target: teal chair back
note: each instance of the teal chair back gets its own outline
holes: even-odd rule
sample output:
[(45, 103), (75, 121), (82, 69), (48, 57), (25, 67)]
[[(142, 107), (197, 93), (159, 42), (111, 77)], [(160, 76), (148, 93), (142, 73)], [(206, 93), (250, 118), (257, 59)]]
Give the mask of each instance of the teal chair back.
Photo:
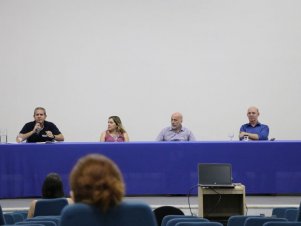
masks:
[(233, 215), (235, 216), (230, 216), (228, 219), (227, 226), (244, 226), (245, 221), (249, 218), (252, 217), (261, 217), (258, 215), (248, 215), (250, 216), (242, 215)]
[(273, 208), (272, 211), (272, 216), (279, 218), (285, 218), (285, 214), (286, 210), (291, 209), (296, 209), (298, 208), (290, 207), (276, 207), (278, 208)]
[(249, 217), (251, 218), (247, 218), (245, 222), (244, 226), (263, 226), (264, 223), (269, 222), (287, 222), (287, 219), (283, 218), (266, 217)]
[(3, 214), (4, 218), (5, 224), (11, 225), (15, 224), (15, 221), (12, 213), (5, 213)]
[(174, 226), (178, 223), (183, 222), (207, 222), (210, 220), (203, 218), (176, 218), (169, 220), (166, 225), (167, 226)]
[(285, 218), (289, 221), (297, 221), (297, 218), (299, 211), (298, 209), (288, 209), (285, 211), (285, 215), (284, 218)]
[(165, 216), (171, 215), (184, 216), (184, 214), (182, 210), (176, 207), (172, 206), (161, 206), (153, 210), (155, 215), (157, 223), (158, 226), (160, 226), (162, 225), (162, 221)]
[(14, 225), (22, 225), (26, 226), (34, 224), (40, 224), (44, 226), (58, 226), (55, 222), (51, 221), (33, 221), (35, 222), (29, 221), (22, 221), (24, 222), (19, 222), (16, 224)]
[(61, 217), (59, 216), (38, 216), (33, 218), (28, 218), (24, 221), (27, 222), (29, 222), (33, 224), (36, 224), (36, 222), (46, 221), (50, 221), (54, 223), (55, 223), (56, 226), (59, 226)]
[(81, 203), (66, 206), (62, 212), (60, 226), (97, 226), (101, 225), (110, 226), (117, 226), (115, 225), (124, 226), (155, 226), (157, 225), (155, 217), (150, 207), (146, 204), (138, 202), (122, 202), (122, 203), (104, 213), (101, 212), (100, 209), (93, 206)]
[[(196, 216), (184, 215), (166, 215), (168, 216), (164, 216), (161, 223), (161, 226), (166, 226), (168, 221), (172, 219), (181, 218), (197, 218)], [(158, 226), (160, 226), (159, 224)]]
[(301, 222), (266, 222), (268, 223), (264, 223), (263, 226), (301, 226)]
[(0, 225), (4, 225), (5, 223), (2, 209), (1, 204), (0, 206)]
[(175, 225), (176, 226), (223, 226), (223, 224), (218, 222), (180, 222)]
[(301, 222), (301, 202), (298, 209), (297, 221), (300, 222)]
[(42, 199), (37, 201), (35, 206), (34, 217), (39, 216), (58, 216), (60, 215), (63, 208), (67, 205), (68, 205), (68, 202), (66, 198), (57, 198), (55, 199)]

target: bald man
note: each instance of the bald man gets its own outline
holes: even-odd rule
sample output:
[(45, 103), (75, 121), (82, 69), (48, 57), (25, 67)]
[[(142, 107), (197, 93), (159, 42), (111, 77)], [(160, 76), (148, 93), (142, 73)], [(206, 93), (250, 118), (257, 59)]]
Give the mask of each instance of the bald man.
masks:
[(249, 140), (268, 140), (269, 131), (269, 127), (267, 125), (261, 124), (258, 120), (259, 115), (260, 115), (259, 111), (257, 107), (251, 106), (253, 107), (249, 107), (247, 111), (247, 116), (249, 120), (249, 123), (242, 125), (240, 129), (239, 139), (243, 141), (244, 137), (248, 137)]
[(159, 141), (195, 141), (195, 138), (192, 132), (188, 129), (182, 126), (183, 117), (181, 113), (177, 112), (175, 113), (173, 113), (171, 117), (171, 126), (165, 128), (161, 131), (156, 140)]

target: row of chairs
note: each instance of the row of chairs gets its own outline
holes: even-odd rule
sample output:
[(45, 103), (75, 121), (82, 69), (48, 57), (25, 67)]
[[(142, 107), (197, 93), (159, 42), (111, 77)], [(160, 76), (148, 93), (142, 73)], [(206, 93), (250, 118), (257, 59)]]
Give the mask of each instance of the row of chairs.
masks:
[(4, 213), (3, 216), (5, 224), (9, 224), (9, 225), (24, 221), (27, 217), (27, 211), (16, 211), (12, 212)]
[[(228, 220), (227, 226), (301, 226), (301, 222), (289, 222), (287, 219), (283, 218), (270, 217), (258, 216), (246, 216), (239, 215), (235, 216), (231, 216)], [(222, 224), (218, 222), (211, 222), (207, 219), (190, 216), (173, 215), (169, 215), (164, 217), (162, 221), (161, 226), (198, 226), (222, 226)]]
[(41, 224), (45, 226), (59, 226), (60, 219), (60, 215), (62, 210), (68, 203), (67, 199), (63, 198), (59, 198), (55, 199), (47, 199), (39, 200), (37, 201), (35, 206), (34, 217), (32, 218), (27, 219), (27, 217), (28, 211), (16, 211), (8, 213), (3, 213), (1, 207), (0, 205), (0, 225), (23, 225), (23, 224), (28, 226), (30, 224)]
[(38, 224), (44, 226), (59, 226), (60, 222), (60, 216), (37, 216), (37, 217), (25, 219), (23, 221), (13, 222), (5, 222), (4, 226), (12, 225), (17, 226), (15, 225), (20, 225), (29, 226)]
[(297, 221), (298, 219), (299, 210), (298, 208), (290, 207), (279, 207), (277, 208), (273, 208), (272, 212), (272, 216), (274, 216), (278, 218), (285, 218), (289, 221)]
[[(263, 224), (271, 221), (280, 224), (278, 221), (282, 223), (295, 222), (293, 223), (297, 225), (292, 225), (292, 226), (296, 226), (300, 224), (299, 226), (301, 226), (301, 222), (296, 222), (301, 220), (301, 219), (298, 219), (299, 212), (299, 208), (294, 208), (290, 207), (288, 208), (282, 207), (284, 208), (274, 208), (272, 212), (272, 217), (254, 216), (233, 216), (228, 219), (227, 226), (262, 226)], [(172, 218), (184, 219), (188, 221), (209, 221), (203, 218), (202, 219), (192, 216), (184, 216), (183, 212), (177, 208), (170, 206), (163, 206), (153, 210), (157, 220), (157, 224), (160, 226), (167, 226), (167, 222)], [(187, 219), (191, 217), (193, 219)], [(246, 222), (247, 218), (249, 220)]]
[[(44, 222), (42, 225), (47, 226), (58, 226), (59, 224), (61, 211), (68, 203), (66, 199), (53, 199), (49, 200), (39, 200), (37, 203), (34, 215), (34, 218), (26, 219), (27, 213), (26, 211), (21, 211), (10, 213), (2, 214), (2, 210), (0, 205), (0, 225), (12, 225), (29, 224), (36, 223), (40, 224)], [(285, 222), (289, 221), (297, 225), (289, 225), (292, 226), (301, 226), (301, 222), (297, 222), (298, 218), (299, 210), (298, 208), (274, 208), (272, 213), (273, 217), (247, 216), (233, 216), (229, 218), (228, 222), (228, 226), (263, 226), (263, 224), (271, 221), (275, 222)], [(206, 219), (193, 216), (184, 216), (184, 213), (180, 210), (174, 207), (162, 207), (154, 210), (154, 215), (156, 216), (157, 224), (159, 226), (179, 226), (178, 223), (184, 223), (183, 219), (185, 220), (185, 224), (190, 223), (217, 223), (215, 222), (210, 222)], [(218, 223), (221, 225), (211, 225), (207, 224), (206, 226), (221, 226), (222, 224)]]

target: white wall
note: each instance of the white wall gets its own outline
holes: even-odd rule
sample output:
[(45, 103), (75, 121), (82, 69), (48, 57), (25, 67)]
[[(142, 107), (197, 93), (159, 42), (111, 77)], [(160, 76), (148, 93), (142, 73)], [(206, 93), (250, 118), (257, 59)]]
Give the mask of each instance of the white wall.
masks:
[(37, 105), (47, 108), (48, 120), (54, 122), (64, 134), (67, 141), (97, 141), (101, 131), (106, 129), (108, 115), (120, 115), (132, 141), (154, 140), (161, 129), (169, 124), (171, 112), (180, 111), (184, 116), (184, 125), (190, 128), (199, 140), (226, 140), (229, 132), (234, 130), (237, 137), (240, 125), (247, 122), (246, 111), (250, 105), (258, 106), (261, 112), (260, 121), (270, 125), (270, 136), (282, 140), (301, 138), (300, 104), (301, 88), (301, 1), (293, 0), (144, 0), (0, 0), (0, 90), (1, 94), (0, 128), (7, 128), (11, 143), (24, 124), (32, 119), (33, 110)]

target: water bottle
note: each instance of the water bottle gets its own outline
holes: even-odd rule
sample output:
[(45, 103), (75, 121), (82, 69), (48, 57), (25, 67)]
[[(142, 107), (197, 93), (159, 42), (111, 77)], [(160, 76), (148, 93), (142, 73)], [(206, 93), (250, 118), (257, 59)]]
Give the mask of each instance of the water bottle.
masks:
[(0, 143), (3, 144), (7, 143), (7, 129), (0, 129)]

